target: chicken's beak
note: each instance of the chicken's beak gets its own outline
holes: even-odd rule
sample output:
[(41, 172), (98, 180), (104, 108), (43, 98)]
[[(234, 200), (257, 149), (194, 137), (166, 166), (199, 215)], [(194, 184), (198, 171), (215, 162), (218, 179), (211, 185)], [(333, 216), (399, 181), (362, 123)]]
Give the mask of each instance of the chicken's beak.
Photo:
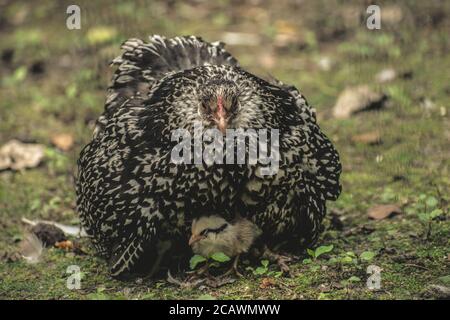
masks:
[(191, 245), (203, 239), (204, 237), (200, 235), (192, 235), (189, 240), (189, 246), (193, 246)]
[(227, 121), (224, 116), (219, 116), (218, 120), (217, 121), (217, 126), (219, 130), (220, 130), (222, 134), (224, 134), (226, 133), (227, 125)]
[(218, 109), (215, 115), (215, 121), (219, 130), (224, 134), (226, 133), (227, 125), (228, 125), (227, 116), (227, 112), (224, 108), (222, 104), (222, 99), (219, 99), (218, 105)]

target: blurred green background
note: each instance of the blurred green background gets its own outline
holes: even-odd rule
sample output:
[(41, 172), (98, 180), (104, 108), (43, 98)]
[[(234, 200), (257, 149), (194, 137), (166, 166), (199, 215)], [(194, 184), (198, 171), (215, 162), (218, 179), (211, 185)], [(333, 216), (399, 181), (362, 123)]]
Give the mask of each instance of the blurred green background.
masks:
[[(440, 297), (429, 284), (448, 286), (450, 252), (448, 203), (450, 190), (449, 55), (450, 1), (376, 1), (381, 9), (381, 30), (369, 30), (366, 26), (368, 1), (284, 1), (280, 0), (212, 1), (76, 1), (81, 9), (81, 30), (67, 30), (66, 25), (68, 1), (0, 1), (0, 147), (12, 139), (43, 145), (46, 156), (38, 167), (18, 171), (0, 170), (0, 298), (105, 298), (263, 298), (312, 299), (379, 298), (383, 299)], [(273, 278), (267, 274), (255, 275), (250, 271), (237, 283), (220, 288), (201, 291), (175, 288), (163, 280), (122, 283), (109, 279), (105, 262), (90, 255), (79, 255), (54, 248), (48, 249), (41, 262), (31, 265), (16, 257), (18, 244), (24, 236), (25, 226), (20, 222), (21, 217), (47, 219), (65, 223), (77, 223), (73, 182), (79, 150), (91, 139), (94, 121), (102, 113), (106, 90), (113, 72), (108, 63), (120, 53), (120, 44), (130, 36), (145, 39), (152, 34), (170, 36), (194, 34), (210, 41), (222, 40), (244, 68), (262, 77), (273, 76), (300, 89), (317, 112), (320, 126), (335, 144), (341, 155), (343, 166), (343, 193), (337, 202), (331, 203), (325, 232), (318, 245), (334, 244), (334, 251), (322, 257), (295, 264), (293, 278)], [(361, 112), (342, 119), (334, 118), (332, 110), (340, 94), (347, 88), (366, 84), (370, 90), (387, 96), (386, 103), (378, 110)], [(375, 221), (367, 219), (367, 210), (377, 204), (396, 204), (403, 212), (394, 218)], [(67, 265), (81, 265), (84, 276), (82, 289), (71, 291), (65, 287)], [(366, 268), (369, 263), (382, 266), (382, 290), (372, 291), (366, 288)], [(375, 253), (369, 260), (360, 257), (363, 252)], [(263, 285), (266, 278), (272, 279), (269, 285)], [(440, 210), (439, 214), (429, 215), (434, 210)]]

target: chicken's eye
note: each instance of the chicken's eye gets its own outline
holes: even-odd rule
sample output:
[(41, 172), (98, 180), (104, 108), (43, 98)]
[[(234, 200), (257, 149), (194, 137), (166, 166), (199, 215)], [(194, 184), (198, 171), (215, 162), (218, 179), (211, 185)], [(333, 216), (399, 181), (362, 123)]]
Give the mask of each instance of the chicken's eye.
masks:
[(230, 111), (234, 112), (235, 111), (237, 110), (238, 106), (238, 101), (237, 97), (233, 96), (231, 99), (230, 107)]
[(206, 96), (201, 99), (201, 107), (203, 111), (211, 111), (212, 101), (210, 96)]
[(210, 229), (205, 229), (201, 231), (200, 234), (202, 236), (206, 236), (208, 234), (209, 230)]

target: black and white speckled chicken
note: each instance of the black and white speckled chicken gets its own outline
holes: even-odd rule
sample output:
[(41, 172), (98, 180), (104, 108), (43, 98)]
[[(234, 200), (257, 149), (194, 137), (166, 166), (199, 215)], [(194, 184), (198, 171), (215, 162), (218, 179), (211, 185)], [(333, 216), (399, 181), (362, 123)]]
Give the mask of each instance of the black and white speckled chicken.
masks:
[[(152, 272), (158, 267), (163, 252), (180, 239), (184, 244), (189, 237), (192, 219), (215, 213), (230, 222), (238, 213), (250, 220), (262, 230), (261, 238), (270, 248), (299, 248), (312, 245), (317, 239), (326, 210), (326, 200), (335, 200), (340, 192), (339, 178), (341, 170), (338, 153), (317, 125), (314, 112), (297, 89), (275, 80), (266, 81), (241, 69), (235, 58), (225, 51), (223, 43), (208, 43), (197, 37), (189, 36), (170, 39), (160, 36), (151, 36), (148, 43), (138, 39), (130, 39), (123, 44), (124, 53), (112, 62), (118, 67), (109, 90), (104, 112), (98, 121), (93, 140), (82, 150), (78, 163), (77, 206), (82, 223), (99, 253), (109, 259), (111, 275), (118, 276), (133, 272), (137, 265), (143, 264)], [(181, 128), (193, 132), (193, 124), (200, 121), (205, 129), (217, 128), (224, 133), (230, 128), (253, 129), (279, 129), (279, 169), (274, 175), (262, 175), (260, 169), (266, 164), (206, 164), (175, 164), (171, 159), (171, 151), (178, 142), (171, 139), (171, 132)]]

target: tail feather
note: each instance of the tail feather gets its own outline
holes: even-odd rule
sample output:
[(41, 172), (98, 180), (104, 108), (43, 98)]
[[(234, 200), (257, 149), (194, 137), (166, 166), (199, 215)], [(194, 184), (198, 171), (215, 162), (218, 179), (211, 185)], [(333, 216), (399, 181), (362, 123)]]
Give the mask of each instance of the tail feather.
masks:
[(149, 42), (134, 38), (129, 39), (123, 43), (122, 48), (124, 52), (112, 61), (112, 65), (118, 66), (112, 80), (105, 106), (105, 113), (102, 119), (104, 121), (128, 99), (132, 97), (140, 96), (145, 97), (155, 83), (166, 75), (205, 65), (227, 65), (238, 66), (237, 60), (229, 53), (224, 48), (224, 44), (220, 42), (209, 43), (204, 41), (199, 37), (191, 36), (186, 36), (171, 38), (167, 38), (157, 35), (149, 36)]
[(224, 49), (225, 44), (221, 42), (207, 43), (201, 37), (188, 36), (169, 38), (157, 35), (149, 36), (149, 42), (134, 38), (129, 39), (122, 44), (123, 53), (110, 63), (118, 67), (114, 74), (111, 85), (108, 90), (105, 105), (105, 111), (97, 121), (94, 133), (94, 138), (99, 137), (102, 133), (111, 115), (123, 106), (131, 97), (139, 101), (145, 98), (155, 84), (162, 78), (170, 74), (205, 65), (224, 65), (239, 66), (238, 61)]

